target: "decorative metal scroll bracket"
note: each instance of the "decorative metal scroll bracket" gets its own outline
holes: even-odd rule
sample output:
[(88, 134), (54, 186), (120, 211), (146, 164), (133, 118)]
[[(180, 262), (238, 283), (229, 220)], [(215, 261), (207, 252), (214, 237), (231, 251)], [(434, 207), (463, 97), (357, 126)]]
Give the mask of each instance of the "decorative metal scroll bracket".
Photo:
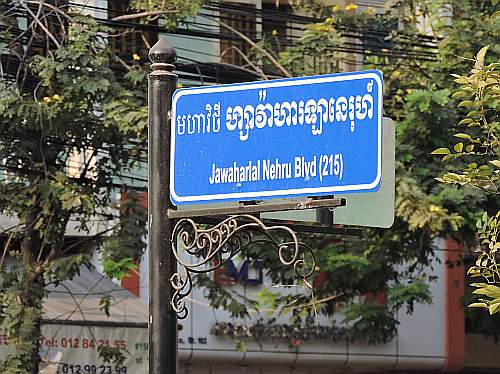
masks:
[[(316, 267), (316, 260), (312, 249), (306, 244), (298, 241), (296, 233), (286, 226), (267, 226), (259, 219), (251, 215), (236, 215), (228, 218), (213, 227), (205, 229), (198, 226), (192, 219), (186, 218), (180, 220), (176, 223), (172, 235), (172, 251), (179, 265), (178, 271), (171, 276), (170, 281), (174, 291), (170, 305), (177, 314), (179, 319), (187, 318), (188, 312), (185, 302), (185, 298), (190, 295), (193, 286), (192, 274), (206, 273), (214, 271), (250, 246), (258, 244), (265, 245), (270, 245), (274, 247), (282, 264), (293, 268), (297, 276), (303, 280), (306, 286), (312, 287), (307, 280), (313, 273)], [(186, 262), (181, 256), (180, 251), (184, 250), (193, 262)]]

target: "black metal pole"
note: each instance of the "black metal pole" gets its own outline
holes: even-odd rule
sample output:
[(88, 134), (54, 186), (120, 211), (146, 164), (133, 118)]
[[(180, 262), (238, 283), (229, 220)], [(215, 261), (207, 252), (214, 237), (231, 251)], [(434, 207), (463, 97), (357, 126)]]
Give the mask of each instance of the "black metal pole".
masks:
[(150, 49), (149, 56), (152, 63), (151, 67), (152, 71), (148, 77), (148, 153), (149, 175), (148, 183), (149, 259), (149, 374), (177, 374), (177, 316), (170, 304), (172, 298), (173, 290), (170, 284), (170, 278), (176, 270), (176, 261), (171, 251), (173, 222), (168, 218), (167, 210), (172, 207), (169, 192), (170, 130), (170, 113), (172, 105), (172, 96), (177, 86), (177, 75), (172, 73), (176, 59), (176, 53), (164, 37), (160, 37), (159, 41)]

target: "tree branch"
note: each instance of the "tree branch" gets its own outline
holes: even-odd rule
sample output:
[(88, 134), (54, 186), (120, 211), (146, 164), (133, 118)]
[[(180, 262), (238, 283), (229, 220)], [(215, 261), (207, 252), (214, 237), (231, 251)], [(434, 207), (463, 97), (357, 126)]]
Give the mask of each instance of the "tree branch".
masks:
[(251, 62), (249, 58), (238, 48), (236, 46), (232, 46), (232, 47), (226, 49), (220, 56), (221, 59), (227, 52), (231, 50), (235, 50), (259, 75), (261, 75), (262, 78), (266, 80), (270, 80), (269, 79), (262, 69), (257, 66)]
[(42, 29), (47, 35), (54, 43), (57, 47), (57, 48), (61, 48), (61, 46), (59, 42), (54, 36), (45, 26), (31, 10), (26, 5), (22, 4), (20, 5), (33, 17), (36, 22)]
[(116, 54), (113, 56), (128, 72), (132, 71), (131, 65), (130, 67), (123, 59), (122, 59)]
[(64, 249), (61, 253), (66, 253), (72, 249), (86, 242), (94, 240), (100, 237), (109, 232), (114, 230), (114, 228), (113, 227), (104, 230), (98, 233), (91, 236), (86, 236)]
[(0, 272), (3, 268), (3, 266), (6, 255), (7, 252), (13, 237), (15, 233), (15, 231), (14, 231), (12, 232), (11, 232), (6, 243), (4, 247), (4, 250), (1, 257), (0, 262)]
[(156, 16), (164, 14), (174, 14), (179, 12), (179, 10), (175, 9), (173, 10), (160, 10), (148, 11), (132, 14), (128, 14), (115, 17), (110, 20), (113, 21), (117, 21), (128, 20), (146, 17), (152, 16)]
[(222, 26), (235, 34), (241, 38), (253, 47), (260, 51), (263, 55), (267, 57), (271, 63), (277, 67), (285, 76), (291, 78), (292, 74), (281, 65), (274, 57), (274, 56), (265, 49), (259, 46), (249, 38), (245, 35), (232, 27), (223, 22), (218, 20), (214, 20)]

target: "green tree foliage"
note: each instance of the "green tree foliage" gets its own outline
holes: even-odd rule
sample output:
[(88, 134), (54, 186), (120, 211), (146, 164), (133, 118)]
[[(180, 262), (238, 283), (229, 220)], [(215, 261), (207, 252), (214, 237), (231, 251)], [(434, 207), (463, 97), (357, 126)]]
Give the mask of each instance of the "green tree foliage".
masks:
[[(43, 300), (47, 296), (45, 286), (60, 283), (75, 276), (83, 265), (91, 267), (90, 258), (96, 248), (102, 252), (104, 270), (110, 278), (121, 278), (136, 266), (136, 261), (145, 249), (146, 216), (128, 174), (146, 161), (147, 120), (146, 93), (147, 66), (142, 66), (134, 56), (132, 65), (115, 55), (108, 44), (109, 38), (115, 37), (116, 31), (99, 25), (80, 7), (60, 6), (53, 2), (19, 2), (0, 0), (0, 133), (0, 171), (0, 213), (20, 222), (2, 232), (2, 252), (0, 263), (0, 327), (13, 345), (14, 352), (0, 367), (0, 371), (7, 373), (38, 373), (38, 353)], [(202, 4), (201, 0), (138, 1), (131, 1), (128, 14), (115, 15), (115, 20), (162, 24), (171, 28), (195, 13)], [(105, 359), (116, 360), (123, 356), (112, 350), (101, 349), (100, 353)], [(80, 239), (66, 238), (65, 233), (70, 225), (80, 232)], [(100, 304), (105, 314), (109, 308), (109, 300), (105, 296)], [(120, 205), (115, 198), (120, 191), (122, 196)]]
[[(130, 269), (144, 250), (145, 212), (135, 204), (133, 190), (128, 194), (129, 202), (123, 207), (118, 225), (112, 226), (120, 215), (114, 198), (122, 186), (121, 176), (137, 164), (145, 134), (146, 115), (143, 97), (134, 94), (135, 86), (132, 71), (128, 74), (112, 69), (112, 58), (104, 43), (102, 30), (91, 18), (65, 13), (58, 9), (52, 20), (65, 19), (58, 26), (34, 36), (35, 21), (24, 30), (24, 34), (33, 35), (29, 40), (18, 36), (19, 9), (10, 8), (11, 12), (1, 10), (0, 24), (12, 26), (2, 30), (2, 35), (10, 44), (10, 60), (0, 85), (0, 155), (2, 175), (0, 182), (0, 212), (18, 220), (18, 224), (4, 230), (0, 271), (0, 326), (15, 350), (0, 366), (1, 373), (38, 373), (40, 329), (43, 301), (47, 294), (45, 287), (52, 283), (57, 284), (76, 275), (82, 265), (88, 265), (95, 247), (103, 248), (104, 262), (111, 277), (123, 275), (125, 270)], [(83, 236), (79, 239), (66, 238), (65, 233), (71, 223)], [(41, 6), (40, 14), (48, 17), (52, 9)], [(47, 42), (40, 46), (39, 40)]]
[(174, 29), (181, 23), (196, 15), (197, 12), (203, 4), (203, 0), (176, 0), (160, 1), (138, 0), (130, 0), (129, 7), (127, 14), (120, 15), (111, 19), (116, 21), (129, 20), (139, 21), (142, 23), (155, 23), (159, 21), (165, 24), (166, 27), (170, 29)]
[[(137, 62), (138, 56), (126, 61), (113, 53), (108, 43), (117, 31), (101, 26), (80, 7), (59, 6), (56, 2), (20, 2), (0, 0), (0, 171), (0, 213), (19, 223), (0, 232), (2, 240), (0, 263), (0, 328), (10, 341), (14, 352), (0, 366), (1, 373), (38, 373), (40, 330), (43, 300), (47, 297), (46, 286), (73, 278), (82, 266), (91, 267), (90, 259), (95, 249), (102, 252), (104, 272), (111, 278), (121, 278), (134, 268), (145, 247), (146, 215), (135, 192), (131, 171), (145, 165), (147, 146), (147, 87), (146, 80), (148, 67)], [(172, 29), (181, 21), (194, 14), (201, 4), (201, 0), (138, 1), (131, 1), (128, 14), (116, 15), (115, 20), (162, 24)], [(124, 356), (115, 350), (104, 347), (99, 353), (106, 360), (119, 360)], [(104, 313), (109, 312), (110, 298), (103, 297), (100, 305)], [(66, 236), (68, 226), (80, 232), (77, 239)], [(121, 202), (116, 201), (121, 191)]]
[[(500, 130), (500, 59), (495, 62), (487, 63), (486, 55), (489, 47), (485, 46), (477, 54), (473, 68), (469, 75), (462, 75), (454, 74), (455, 82), (461, 86), (452, 96), (460, 102), (456, 106), (465, 110), (464, 117), (457, 124), (463, 128), (462, 132), (453, 135), (458, 141), (451, 149), (444, 147), (434, 150), (433, 154), (442, 155), (443, 161), (453, 160), (461, 162), (457, 165), (458, 171), (444, 173), (438, 180), (446, 184), (472, 187), (489, 197), (498, 201), (500, 178), (500, 146), (499, 142)], [(483, 296), (469, 307), (487, 308), (490, 314), (500, 313), (500, 287), (493, 285), (500, 282), (500, 270), (497, 264), (497, 253), (500, 248), (499, 234), (500, 226), (500, 210), (495, 211), (492, 205), (476, 222), (479, 244), (475, 252), (479, 253), (475, 265), (467, 271), (473, 277), (482, 277), (487, 283), (471, 283), (476, 288), (472, 293)]]

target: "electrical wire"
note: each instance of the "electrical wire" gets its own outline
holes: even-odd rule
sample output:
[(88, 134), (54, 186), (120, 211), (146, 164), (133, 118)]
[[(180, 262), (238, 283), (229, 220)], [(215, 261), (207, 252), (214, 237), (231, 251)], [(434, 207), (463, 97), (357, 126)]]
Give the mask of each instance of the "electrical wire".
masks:
[[(184, 27), (179, 28), (173, 32), (162, 26), (128, 21), (115, 21), (105, 18), (96, 18), (97, 22), (110, 26), (114, 29), (129, 29), (139, 31), (169, 33), (186, 40), (234, 40), (241, 40), (236, 35), (222, 31), (220, 24), (209, 23), (211, 19), (215, 21), (234, 21), (239, 20), (238, 15), (250, 16), (244, 22), (256, 30), (251, 35), (255, 40), (259, 35), (258, 28), (279, 26), (287, 34), (285, 38), (279, 37), (278, 40), (283, 47), (293, 46), (300, 36), (292, 34), (297, 31), (303, 32), (308, 25), (322, 21), (320, 19), (292, 14), (276, 10), (250, 8), (242, 5), (213, 2), (209, 2), (199, 14), (205, 21), (197, 17), (193, 20), (187, 20), (183, 22)], [(401, 37), (408, 39), (406, 46), (419, 48), (413, 51), (406, 48), (391, 48), (385, 40), (389, 31), (372, 28), (364, 29), (353, 27), (339, 27), (343, 35), (349, 40), (344, 43), (330, 46), (325, 51), (367, 56), (374, 56), (431, 61), (435, 58), (436, 52), (435, 40), (425, 35), (415, 37), (409, 34), (399, 33)], [(191, 81), (192, 85), (211, 83), (219, 83), (218, 78), (204, 72), (211, 72), (217, 76), (221, 65), (200, 61), (180, 53), (177, 68), (180, 78)], [(0, 30), (8, 30), (14, 38), (22, 36), (21, 40), (27, 42), (29, 37), (23, 29), (4, 25), (0, 25)], [(68, 7), (107, 13), (109, 8), (91, 5), (69, 2)], [(239, 70), (228, 70), (225, 66), (224, 79), (241, 79), (242, 75), (250, 79), (249, 71)], [(118, 179), (134, 182), (147, 183), (147, 178), (131, 172), (117, 175)], [(185, 45), (176, 49), (183, 52), (191, 54), (199, 54), (217, 58), (218, 54), (207, 52), (201, 52)], [(9, 56), (1, 55), (2, 63), (12, 64), (19, 63), (18, 59)], [(143, 163), (147, 162), (146, 155), (146, 149), (142, 149), (143, 157), (137, 157), (133, 160)], [(47, 43), (41, 39), (32, 44), (36, 47), (44, 48)], [(29, 18), (27, 12), (16, 9), (16, 16)], [(48, 17), (47, 24), (55, 27), (59, 25)], [(109, 154), (109, 150), (101, 149), (99, 155)], [(370, 41), (379, 42), (381, 46), (370, 45)], [(73, 139), (72, 141), (80, 143), (86, 139)], [(32, 84), (38, 83), (36, 79), (32, 78)], [(355, 42), (351, 39), (360, 40), (363, 42)], [(259, 76), (255, 72), (254, 79)], [(12, 165), (6, 167), (17, 167)]]
[[(409, 51), (405, 48), (400, 50), (388, 48), (377, 48), (366, 43), (354, 43), (350, 41), (337, 46), (329, 47), (330, 52), (343, 52), (355, 54), (396, 58), (406, 59), (411, 58), (417, 60), (432, 61), (436, 53), (432, 49), (432, 39), (424, 35), (417, 40), (423, 40), (423, 43), (409, 42), (428, 50)], [(235, 36), (221, 31), (219, 26), (204, 24), (198, 19), (187, 24), (210, 27), (215, 28), (211, 32), (189, 29), (177, 29), (175, 35), (182, 38), (199, 40), (199, 38), (212, 39), (219, 39), (240, 40)], [(284, 13), (279, 11), (261, 10), (253, 9), (252, 12), (261, 16), (261, 20), (265, 17), (269, 18), (276, 17), (291, 30), (289, 20), (305, 24), (318, 22), (318, 19)], [(222, 4), (212, 1), (205, 9), (218, 11), (217, 15), (201, 11), (200, 16), (216, 19), (225, 19), (221, 14), (221, 9), (235, 13), (248, 14), (250, 8), (231, 4)], [(98, 22), (117, 28), (125, 28), (153, 32), (166, 32), (165, 28), (157, 25), (148, 25), (131, 22), (118, 22), (106, 19), (97, 18)], [(376, 30), (370, 30), (369, 34), (365, 31), (362, 36), (365, 41), (370, 39), (381, 42), (380, 38), (374, 37), (377, 33), (382, 36), (387, 36), (387, 32), (382, 33)], [(107, 12), (108, 8), (74, 3), (69, 3), (70, 6)], [(179, 57), (180, 61), (189, 61), (197, 66), (210, 66), (206, 63), (181, 55)], [(280, 44), (285, 47), (293, 45), (293, 40), (287, 37), (288, 40), (281, 40)], [(212, 83), (219, 83), (208, 77), (198, 74), (200, 80)], [(201, 53), (189, 48), (181, 47), (186, 53)], [(250, 24), (262, 26), (264, 21), (257, 21), (258, 16)], [(196, 78), (196, 73), (191, 76), (184, 76), (183, 79)], [(359, 35), (344, 34), (348, 37), (355, 37), (359, 40)], [(182, 71), (183, 66), (179, 66), (178, 70)], [(214, 54), (209, 54), (213, 57), (218, 57)], [(196, 68), (199, 74), (200, 69)], [(229, 75), (226, 70), (225, 75)]]

